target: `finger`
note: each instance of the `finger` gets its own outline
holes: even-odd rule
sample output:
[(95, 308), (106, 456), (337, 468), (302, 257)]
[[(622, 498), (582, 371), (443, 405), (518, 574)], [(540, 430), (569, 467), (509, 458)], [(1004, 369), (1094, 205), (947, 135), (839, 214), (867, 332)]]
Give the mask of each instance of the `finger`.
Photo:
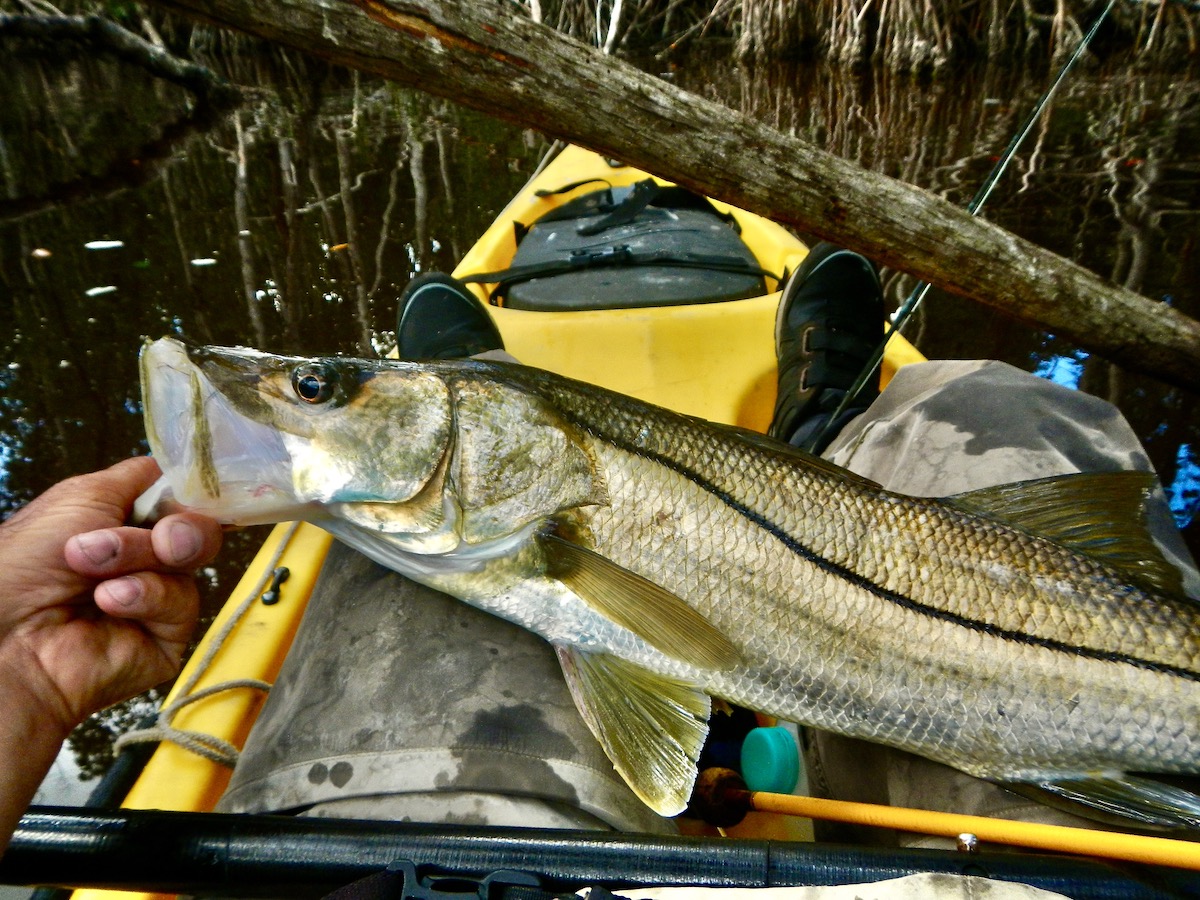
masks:
[(73, 536), (64, 546), (64, 556), (69, 566), (78, 574), (94, 578), (105, 578), (142, 571), (188, 571), (211, 560), (219, 550), (222, 535), (219, 525), (206, 517), (189, 513), (181, 513), (163, 519), (151, 530), (130, 526), (101, 529)]
[(115, 618), (139, 621), (159, 643), (182, 645), (189, 639), (198, 617), (199, 597), (194, 581), (188, 576), (141, 572), (102, 582), (94, 591), (96, 606), (103, 612)]
[(130, 526), (120, 526), (86, 532), (69, 538), (64, 546), (64, 558), (72, 570), (81, 575), (93, 578), (106, 578), (138, 571), (161, 568), (161, 564), (155, 553), (150, 531)]
[(222, 528), (214, 519), (198, 514), (186, 512), (168, 516), (156, 523), (151, 532), (151, 542), (156, 556), (162, 563), (178, 569), (189, 570), (212, 561), (216, 556), (221, 546), (223, 538)]
[(161, 475), (161, 469), (152, 457), (131, 457), (102, 470), (66, 479), (47, 491), (47, 495), (58, 495), (75, 498), (88, 498), (98, 501), (102, 500), (122, 511), (117, 521), (125, 521), (131, 511), (136, 498), (153, 485)]
[(155, 483), (162, 474), (161, 469), (153, 457), (139, 456), (125, 459), (109, 467), (93, 474), (97, 477), (113, 481), (120, 486), (122, 494), (135, 498)]
[(110, 483), (114, 496), (119, 499), (123, 513), (120, 521), (129, 521), (136, 499), (158, 481), (162, 473), (157, 461), (150, 457), (133, 457), (122, 461), (96, 474)]

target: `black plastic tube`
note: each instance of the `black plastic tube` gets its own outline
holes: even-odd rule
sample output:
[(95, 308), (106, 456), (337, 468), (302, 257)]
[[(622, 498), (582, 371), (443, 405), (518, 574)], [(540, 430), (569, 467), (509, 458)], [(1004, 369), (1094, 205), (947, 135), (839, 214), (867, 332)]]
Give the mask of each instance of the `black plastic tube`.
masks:
[[(158, 742), (130, 743), (117, 754), (111, 765), (91, 792), (84, 806), (87, 809), (115, 809), (122, 803), (158, 746)], [(41, 887), (33, 892), (30, 900), (69, 900), (70, 890), (52, 887)], [(157, 722), (157, 714), (144, 717), (137, 722), (136, 728), (148, 728)]]
[(1094, 860), (1009, 853), (962, 853), (922, 850), (901, 851), (790, 842), (679, 838), (525, 829), (484, 829), (422, 824), (125, 810), (105, 812), (62, 808), (34, 808), (24, 817), (0, 866), (0, 882), (250, 897), (315, 897), (403, 860), (461, 876), (479, 877), (501, 868), (537, 873), (552, 892), (598, 883), (614, 889), (636, 885), (689, 884), (719, 886), (765, 886), (862, 883), (921, 872), (981, 875), (1029, 884), (1080, 899), (1156, 900), (1200, 895), (1200, 875), (1171, 869), (1114, 866)]

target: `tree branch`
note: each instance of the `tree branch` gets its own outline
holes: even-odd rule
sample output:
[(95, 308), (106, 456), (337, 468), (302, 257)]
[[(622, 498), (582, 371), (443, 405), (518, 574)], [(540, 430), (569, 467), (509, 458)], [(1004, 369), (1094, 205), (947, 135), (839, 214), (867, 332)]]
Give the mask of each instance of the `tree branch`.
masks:
[(301, 49), (322, 59), (367, 71), (624, 160), (694, 189), (864, 253), (878, 262), (1053, 331), (1121, 365), (1200, 391), (1200, 324), (1173, 309), (1106, 282), (1090, 272), (922, 190), (859, 167), (610, 58), (522, 17), (509, 3), (460, 0), (236, 0), (153, 0), (157, 5)]

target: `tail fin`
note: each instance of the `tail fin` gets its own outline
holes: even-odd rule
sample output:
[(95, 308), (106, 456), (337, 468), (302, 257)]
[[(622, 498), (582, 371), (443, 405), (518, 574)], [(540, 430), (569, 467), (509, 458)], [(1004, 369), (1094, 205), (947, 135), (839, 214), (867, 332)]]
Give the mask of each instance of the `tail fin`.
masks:
[(1099, 775), (1042, 782), (1031, 787), (1057, 801), (1065, 801), (1068, 809), (1077, 814), (1112, 822), (1155, 830), (1188, 831), (1200, 833), (1200, 796), (1185, 788), (1148, 777), (1120, 773), (1113, 775)]

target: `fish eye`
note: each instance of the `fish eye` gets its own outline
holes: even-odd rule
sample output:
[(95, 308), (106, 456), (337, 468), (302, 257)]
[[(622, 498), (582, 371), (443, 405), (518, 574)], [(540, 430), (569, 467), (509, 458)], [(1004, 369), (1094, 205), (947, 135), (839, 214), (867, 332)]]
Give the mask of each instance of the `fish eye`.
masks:
[(329, 366), (318, 363), (307, 363), (296, 368), (292, 375), (292, 386), (297, 396), (306, 403), (317, 404), (325, 403), (334, 396), (337, 379), (336, 374)]

